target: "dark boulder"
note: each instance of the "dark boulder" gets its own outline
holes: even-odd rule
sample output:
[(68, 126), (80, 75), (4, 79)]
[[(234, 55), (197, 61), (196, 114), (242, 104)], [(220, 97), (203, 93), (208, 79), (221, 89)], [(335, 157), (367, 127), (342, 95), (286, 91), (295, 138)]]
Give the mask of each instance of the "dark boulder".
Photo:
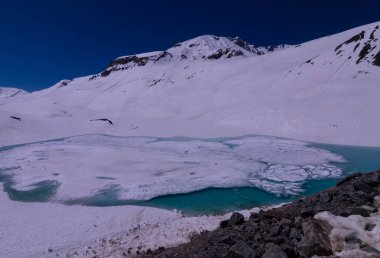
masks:
[(222, 220), (222, 222), (221, 220), (219, 224), (220, 228), (226, 228), (227, 227), (229, 223), (228, 224), (229, 220)]
[(314, 211), (311, 209), (305, 208), (307, 209), (301, 209), (301, 214), (302, 218), (306, 218), (314, 216)]
[(362, 191), (366, 193), (370, 193), (373, 192), (373, 188), (365, 183), (361, 181), (357, 182), (356, 181), (353, 185), (355, 190), (358, 191)]
[(218, 242), (223, 243), (225, 243), (232, 246), (233, 245), (237, 242), (235, 241), (229, 236), (222, 236), (218, 241)]
[(279, 234), (280, 230), (280, 225), (276, 224), (272, 226), (269, 230), (270, 237), (271, 236), (277, 236)]
[(258, 214), (261, 215), (268, 219), (274, 218), (275, 219), (279, 221), (283, 219), (284, 218), (288, 218), (288, 215), (279, 209), (273, 209), (266, 211)]
[(370, 258), (371, 257), (380, 257), (380, 250), (379, 250), (375, 248), (370, 246), (365, 246), (367, 247), (363, 247), (361, 250), (371, 254)]
[(328, 203), (332, 201), (333, 197), (331, 193), (327, 192), (322, 192), (320, 195), (320, 201), (323, 203)]
[(343, 184), (352, 180), (353, 179), (358, 177), (362, 175), (362, 173), (355, 173), (353, 174), (348, 176), (344, 178), (338, 182), (337, 181), (337, 186), (343, 185)]
[(267, 250), (262, 257), (263, 258), (286, 258), (288, 257), (286, 253), (277, 245), (269, 245), (268, 249)]
[(294, 222), (294, 226), (298, 229), (300, 229), (302, 227), (302, 223), (303, 221), (302, 217), (297, 216), (296, 218), (295, 216)]
[(240, 241), (238, 242), (230, 248), (224, 257), (227, 258), (254, 258), (256, 257), (256, 253), (255, 252), (248, 244), (243, 241)]
[(14, 116), (10, 116), (10, 118), (20, 121), (21, 121), (21, 118), (19, 117)]
[(372, 174), (369, 178), (369, 182), (372, 184), (380, 184), (380, 173), (376, 173)]
[(229, 220), (228, 221), (228, 225), (231, 226), (236, 225), (240, 225), (244, 223), (244, 216), (241, 214), (237, 212), (234, 212), (231, 216)]
[(368, 209), (361, 207), (356, 207), (351, 210), (350, 215), (359, 215), (365, 217), (369, 217), (370, 215), (370, 211)]
[(301, 235), (299, 231), (295, 228), (291, 228), (289, 233), (289, 237), (292, 239), (297, 239), (298, 241), (301, 237)]

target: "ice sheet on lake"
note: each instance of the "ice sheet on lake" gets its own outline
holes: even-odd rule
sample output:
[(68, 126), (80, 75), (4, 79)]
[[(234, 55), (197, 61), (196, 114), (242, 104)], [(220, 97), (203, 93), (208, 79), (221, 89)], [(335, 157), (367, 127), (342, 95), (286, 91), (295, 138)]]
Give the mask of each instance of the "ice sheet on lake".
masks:
[(5, 175), (12, 179), (11, 188), (20, 191), (32, 190), (38, 182), (55, 181), (59, 183), (59, 188), (54, 198), (55, 201), (64, 201), (98, 195), (111, 190), (119, 200), (145, 200), (164, 195), (191, 192), (212, 187), (231, 187), (254, 186), (279, 195), (294, 195), (302, 191), (302, 186), (305, 181), (339, 176), (343, 171), (332, 162), (344, 162), (344, 158), (325, 150), (310, 147), (304, 142), (269, 137), (255, 136), (236, 138), (210, 139), (135, 137), (118, 137), (102, 135), (87, 135), (66, 138), (61, 140), (29, 144), (0, 152), (0, 174)]

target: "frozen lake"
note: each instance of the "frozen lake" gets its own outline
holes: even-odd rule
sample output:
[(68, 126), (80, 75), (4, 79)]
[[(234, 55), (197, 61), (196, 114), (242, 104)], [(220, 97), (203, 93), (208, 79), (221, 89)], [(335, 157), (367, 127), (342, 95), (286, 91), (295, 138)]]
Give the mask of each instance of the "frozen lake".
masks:
[(369, 171), (380, 167), (380, 148), (373, 148), (317, 144), (279, 138), (262, 136), (249, 136), (233, 138), (200, 139), (188, 138), (120, 137), (102, 135), (84, 135), (42, 142), (4, 147), (0, 148), (0, 179), (4, 184), (4, 190), (11, 200), (29, 202), (52, 202), (70, 205), (105, 206), (126, 205), (131, 204), (181, 210), (188, 214), (224, 213), (228, 211), (247, 209), (257, 206), (283, 202), (333, 186), (338, 178), (355, 171)]

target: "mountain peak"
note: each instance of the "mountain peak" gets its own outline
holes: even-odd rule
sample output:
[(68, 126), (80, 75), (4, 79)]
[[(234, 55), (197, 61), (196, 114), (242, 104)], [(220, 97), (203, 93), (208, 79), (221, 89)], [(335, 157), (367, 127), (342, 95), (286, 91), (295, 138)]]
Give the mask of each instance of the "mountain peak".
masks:
[(191, 59), (195, 60), (200, 59), (208, 60), (225, 59), (235, 57), (243, 57), (252, 56), (253, 52), (248, 49), (242, 47), (237, 44), (229, 38), (210, 35), (204, 35), (179, 43), (178, 43), (171, 48), (166, 51), (170, 53), (174, 56), (180, 57), (181, 60), (186, 59)]
[[(140, 66), (144, 66), (148, 64), (152, 64), (170, 62), (187, 62), (199, 60), (204, 61), (227, 60), (233, 58), (242, 58), (266, 54), (277, 50), (286, 48), (287, 45), (263, 47), (256, 47), (243, 40), (239, 37), (232, 38), (230, 37), (223, 37), (211, 35), (203, 35), (176, 44), (172, 47), (164, 51), (159, 51), (142, 54), (132, 55), (120, 57), (112, 61), (105, 71), (99, 74), (104, 77), (115, 71), (125, 70)], [(95, 78), (100, 75), (94, 75), (91, 79)]]
[(24, 90), (16, 88), (8, 87), (0, 87), (0, 98), (5, 98), (18, 96), (28, 94), (28, 92)]
[(215, 35), (204, 35), (179, 43), (178, 43), (172, 48), (168, 50), (173, 50), (177, 48), (183, 48), (190, 49), (198, 51), (206, 50), (213, 51), (221, 49), (229, 49), (227, 48), (240, 50), (244, 49), (250, 52), (249, 50), (235, 43), (232, 39), (232, 38), (213, 36)]

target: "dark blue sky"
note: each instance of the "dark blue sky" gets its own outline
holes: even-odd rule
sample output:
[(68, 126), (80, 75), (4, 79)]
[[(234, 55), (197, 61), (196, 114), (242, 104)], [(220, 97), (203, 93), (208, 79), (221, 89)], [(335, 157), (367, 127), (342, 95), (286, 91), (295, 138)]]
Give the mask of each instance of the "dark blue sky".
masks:
[(212, 34), (222, 36), (238, 36), (256, 45), (278, 44), (282, 43), (295, 44), (380, 20), (380, 1), (299, 0), (223, 1), (189, 0), (185, 1), (159, 0), (102, 0), (20, 0), (16, 1), (0, 0), (0, 85), (18, 87), (31, 91), (48, 87), (62, 79), (67, 79), (99, 72), (106, 67), (111, 60), (118, 56), (165, 49), (177, 42), (205, 34)]

